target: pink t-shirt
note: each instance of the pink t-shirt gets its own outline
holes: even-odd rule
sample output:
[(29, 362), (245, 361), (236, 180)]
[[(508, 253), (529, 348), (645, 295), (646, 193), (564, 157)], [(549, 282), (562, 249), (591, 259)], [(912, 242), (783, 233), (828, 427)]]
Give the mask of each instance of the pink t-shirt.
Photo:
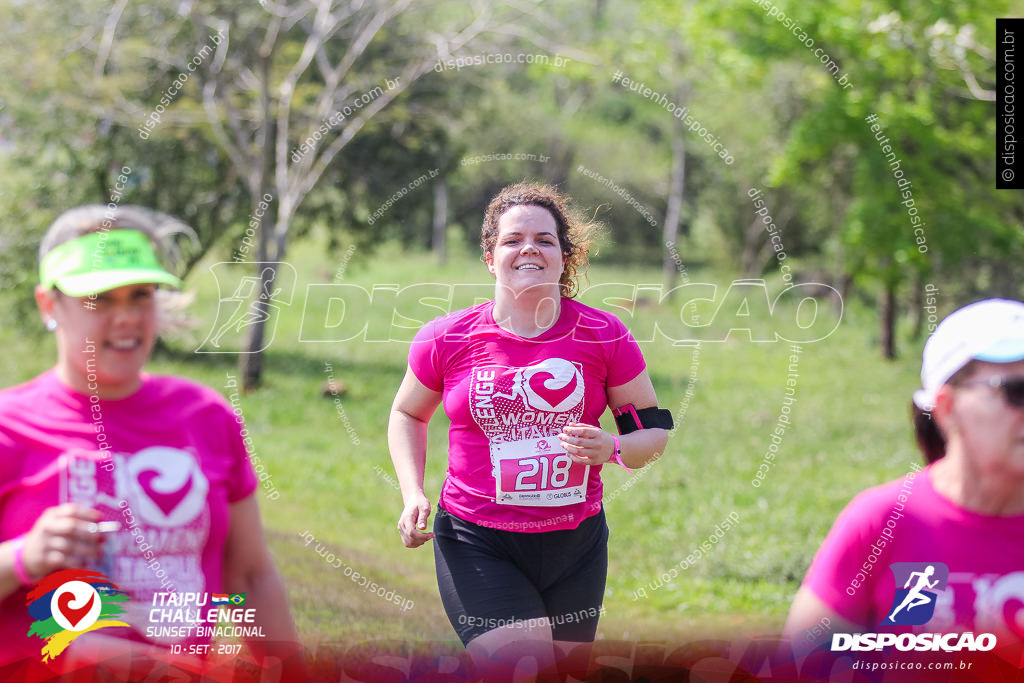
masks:
[[(106, 560), (97, 568), (132, 596), (122, 619), (137, 631), (112, 627), (101, 629), (102, 634), (138, 639), (145, 636), (154, 592), (224, 592), (232, 587), (222, 585), (223, 550), (229, 524), (229, 505), (250, 496), (258, 485), (241, 434), (241, 427), (226, 400), (214, 390), (181, 378), (143, 375), (142, 387), (127, 399), (95, 401), (66, 387), (52, 370), (24, 384), (0, 392), (0, 541), (26, 534), (45, 509), (63, 502), (80, 502), (103, 512), (105, 520), (120, 522), (121, 530), (108, 536)], [(0, 603), (0, 661), (38, 655), (43, 641), (25, 636), (32, 621), (25, 610), (26, 590), (20, 589)], [(153, 637), (156, 642), (182, 641)], [(210, 640), (192, 637), (185, 642)]]
[[(568, 422), (579, 422), (597, 426), (608, 405), (607, 388), (626, 384), (646, 368), (639, 346), (622, 323), (613, 315), (563, 297), (559, 319), (554, 326), (536, 338), (524, 339), (504, 330), (494, 322), (492, 301), (434, 319), (418, 332), (410, 349), (409, 364), (416, 377), (429, 389), (443, 393), (444, 410), (451, 421), (447, 477), (440, 496), (439, 506), (455, 515), (484, 526), (514, 531), (539, 532), (575, 528), (585, 519), (599, 512), (602, 490), (599, 466), (590, 468), (588, 475), (582, 465), (570, 466), (555, 437)], [(502, 495), (498, 496), (493, 452), (499, 453)]]
[[(938, 494), (931, 483), (931, 466), (917, 473), (862, 492), (840, 514), (818, 552), (803, 583), (836, 613), (872, 632), (967, 632), (1024, 635), (1019, 620), (1024, 602), (1024, 516), (991, 516), (965, 510)], [(949, 571), (946, 589), (935, 591), (934, 614), (925, 624), (910, 626), (881, 624), (893, 610), (896, 586), (891, 563), (916, 563), (921, 571), (931, 562), (945, 563)]]

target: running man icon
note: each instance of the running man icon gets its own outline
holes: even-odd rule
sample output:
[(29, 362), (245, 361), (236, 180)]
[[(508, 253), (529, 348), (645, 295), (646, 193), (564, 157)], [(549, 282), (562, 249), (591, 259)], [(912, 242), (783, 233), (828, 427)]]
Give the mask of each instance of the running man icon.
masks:
[(900, 604), (889, 616), (887, 620), (895, 624), (894, 618), (897, 613), (906, 606), (908, 612), (915, 607), (927, 604), (933, 601), (933, 597), (922, 593), (921, 591), (926, 588), (934, 588), (938, 585), (939, 581), (929, 582), (929, 578), (934, 574), (935, 570), (934, 566), (928, 565), (923, 572), (912, 572), (903, 587), (904, 589), (908, 588), (915, 577), (918, 577), (916, 585), (910, 589), (903, 601)]
[[(275, 309), (279, 308), (271, 303), (283, 290), (279, 287), (269, 292), (270, 283), (267, 278), (270, 268), (264, 268), (262, 273), (255, 277), (245, 277), (230, 297), (221, 301), (237, 301), (239, 305), (235, 313), (218, 331), (210, 340), (214, 347), (220, 347), (220, 340), (224, 334), (233, 328), (236, 333), (240, 333), (243, 329), (270, 318), (271, 314), (269, 309)], [(253, 290), (262, 287), (255, 302), (250, 305), (248, 300), (252, 296)]]
[[(296, 272), (293, 266), (286, 262), (223, 262), (212, 265), (209, 269), (216, 282), (219, 296), (217, 315), (206, 338), (194, 352), (199, 353), (249, 353), (265, 350), (274, 339), (277, 315), (285, 307), (291, 305), (295, 287)], [(245, 349), (248, 329), (260, 323), (265, 323), (262, 349)], [(252, 274), (255, 265), (256, 274)]]
[(933, 616), (937, 603), (938, 593), (945, 590), (949, 575), (949, 569), (943, 562), (902, 562), (890, 564), (894, 576), (895, 588), (893, 601), (888, 615), (880, 624), (885, 625), (921, 625), (927, 623)]

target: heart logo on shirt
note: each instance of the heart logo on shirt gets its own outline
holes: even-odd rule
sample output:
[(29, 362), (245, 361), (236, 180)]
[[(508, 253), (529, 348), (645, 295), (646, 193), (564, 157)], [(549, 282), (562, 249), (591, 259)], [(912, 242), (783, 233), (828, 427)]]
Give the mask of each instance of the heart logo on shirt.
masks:
[(161, 527), (175, 527), (188, 524), (200, 516), (207, 507), (207, 495), (211, 486), (195, 454), (187, 450), (163, 446), (154, 446), (125, 457), (123, 466), (116, 468), (114, 472), (120, 499), (126, 502), (136, 516), (140, 517), (145, 523)]
[(523, 369), (523, 375), (528, 406), (536, 410), (551, 412), (564, 412), (576, 406), (582, 401), (584, 393), (583, 379), (578, 368), (569, 361), (559, 358), (550, 358), (536, 365)]
[(72, 607), (70, 603), (76, 600), (76, 595), (71, 592), (66, 592), (59, 595), (57, 602), (59, 611), (70, 624), (73, 628), (86, 617), (92, 608), (95, 598), (95, 594), (90, 594), (89, 599), (83, 607), (76, 608)]
[(550, 406), (557, 406), (576, 390), (577, 380), (575, 372), (559, 386), (559, 381), (551, 372), (539, 372), (530, 377), (529, 384), (533, 392), (545, 400)]
[(139, 473), (137, 477), (140, 485), (145, 493), (165, 515), (169, 515), (185, 497), (192, 488), (192, 476), (190, 475), (182, 487), (172, 492), (160, 492), (153, 487), (153, 480), (161, 477), (161, 473), (155, 470), (146, 470)]

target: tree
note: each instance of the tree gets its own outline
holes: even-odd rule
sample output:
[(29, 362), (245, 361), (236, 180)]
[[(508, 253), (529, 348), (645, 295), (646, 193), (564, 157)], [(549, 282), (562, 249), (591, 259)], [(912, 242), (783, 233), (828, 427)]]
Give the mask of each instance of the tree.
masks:
[[(785, 133), (786, 147), (775, 157), (769, 184), (799, 194), (809, 186), (821, 197), (829, 197), (832, 211), (821, 212), (821, 199), (796, 210), (796, 221), (804, 225), (816, 219), (835, 227), (831, 241), (840, 257), (841, 279), (877, 293), (880, 349), (885, 357), (895, 357), (900, 292), (909, 281), (919, 287), (940, 273), (950, 282), (955, 275), (974, 285), (981, 280), (975, 253), (985, 262), (1009, 265), (1008, 254), (1020, 252), (1024, 237), (1011, 227), (1021, 216), (1020, 206), (994, 191), (990, 165), (991, 114), (970, 82), (982, 55), (962, 51), (949, 58), (943, 36), (969, 34), (978, 26), (978, 44), (990, 44), (991, 17), (999, 14), (1000, 4), (981, 2), (966, 6), (912, 6), (895, 13), (888, 3), (834, 0), (819, 5), (779, 6), (838, 69), (834, 74), (788, 26), (748, 3), (734, 3), (727, 8), (762, 27), (756, 42), (749, 31), (737, 35), (738, 45), (769, 64), (783, 61), (807, 65), (798, 103), (785, 102), (798, 112)], [(991, 293), (1014, 288), (1008, 277), (985, 287)], [(958, 298), (973, 298), (965, 291), (951, 294)], [(909, 299), (920, 302), (919, 290)]]
[[(82, 203), (140, 204), (179, 218), (191, 226), (199, 239), (183, 245), (178, 272), (184, 276), (229, 227), (243, 220), (247, 212), (244, 191), (224, 156), (218, 154), (201, 128), (166, 127), (143, 139), (136, 132), (137, 123), (151, 110), (139, 104), (140, 93), (161, 89), (186, 66), (167, 57), (156, 63), (139, 57), (139, 52), (173, 42), (174, 35), (151, 25), (145, 43), (129, 38), (117, 40), (118, 32), (135, 33), (139, 19), (121, 2), (113, 5), (87, 0), (49, 8), (23, 3), (0, 3), (0, 21), (8, 31), (0, 46), (0, 65), (6, 76), (0, 84), (0, 101), (4, 110), (2, 134), (7, 144), (1, 153), (4, 172), (2, 230), (9, 231), (2, 254), (4, 287), (16, 287), (16, 300), (25, 304), (17, 310), (31, 312), (31, 287), (36, 283), (34, 250), (49, 223), (62, 211)], [(186, 91), (175, 102), (177, 110), (188, 112), (189, 99)], [(129, 177), (121, 190), (115, 189), (119, 174)], [(53, 45), (62, 46), (56, 59)]]
[[(501, 29), (495, 10), (485, 5), (477, 6), (470, 17), (446, 3), (413, 4), (412, 0), (374, 0), (364, 3), (343, 3), (332, 0), (304, 0), (290, 4), (267, 1), (265, 16), (219, 4), (192, 11), (192, 19), (200, 42), (215, 29), (224, 33), (208, 71), (203, 74), (203, 101), (214, 136), (246, 183), (253, 207), (267, 194), (273, 196), (269, 219), (260, 230), (257, 260), (269, 265), (260, 269), (260, 292), (272, 292), (278, 263), (286, 257), (290, 229), (301, 204), (342, 151), (365, 125), (440, 61), (458, 55), (468, 43), (486, 31)], [(252, 302), (256, 320), (240, 360), (240, 370), (246, 390), (260, 385), (265, 324), (270, 315), (269, 302), (260, 296)]]

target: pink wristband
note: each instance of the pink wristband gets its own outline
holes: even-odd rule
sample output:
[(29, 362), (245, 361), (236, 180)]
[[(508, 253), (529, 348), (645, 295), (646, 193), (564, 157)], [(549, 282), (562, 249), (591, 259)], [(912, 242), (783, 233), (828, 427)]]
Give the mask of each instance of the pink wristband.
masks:
[(23, 555), (26, 542), (23, 535), (14, 541), (13, 560), (13, 564), (14, 572), (22, 586), (31, 586), (34, 582), (28, 574), (24, 564)]
[(614, 453), (611, 459), (612, 460), (617, 463), (625, 469), (628, 473), (632, 474), (632, 472), (624, 463), (621, 458), (621, 450), (618, 436), (613, 435), (614, 443)]

